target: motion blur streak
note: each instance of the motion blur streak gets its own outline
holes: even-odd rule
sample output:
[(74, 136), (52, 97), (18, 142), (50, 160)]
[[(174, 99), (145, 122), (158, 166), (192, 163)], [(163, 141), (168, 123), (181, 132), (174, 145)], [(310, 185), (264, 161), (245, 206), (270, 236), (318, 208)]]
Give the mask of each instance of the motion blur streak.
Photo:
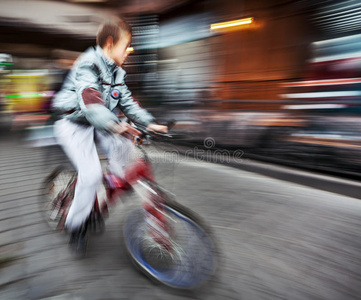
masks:
[[(361, 0), (93, 0), (0, 0), (0, 299), (188, 299), (215, 300), (238, 299), (360, 299), (361, 291), (361, 137)], [(64, 236), (50, 233), (39, 210), (39, 188), (46, 175), (58, 164), (71, 165), (54, 138), (53, 126), (60, 114), (52, 108), (52, 102), (80, 54), (96, 43), (95, 38), (100, 22), (122, 16), (132, 27), (132, 38), (124, 68), (127, 74), (125, 81), (135, 100), (154, 115), (160, 123), (177, 120), (170, 133), (174, 136), (172, 143), (146, 142), (158, 181), (176, 195), (178, 201), (206, 218), (220, 241), (221, 271), (200, 291), (178, 293), (154, 285), (135, 271), (127, 259), (120, 237), (123, 212), (128, 203), (115, 207), (103, 236), (94, 236), (89, 246), (88, 258), (80, 262), (70, 255)], [(104, 167), (108, 164), (99, 148)], [(126, 119), (119, 109), (118, 117)], [(106, 192), (100, 188), (99, 196)]]
[(220, 23), (212, 24), (211, 26), (211, 30), (215, 30), (225, 28), (238, 26), (252, 23), (253, 22), (253, 18), (246, 18), (244, 19), (243, 19), (231, 21)]

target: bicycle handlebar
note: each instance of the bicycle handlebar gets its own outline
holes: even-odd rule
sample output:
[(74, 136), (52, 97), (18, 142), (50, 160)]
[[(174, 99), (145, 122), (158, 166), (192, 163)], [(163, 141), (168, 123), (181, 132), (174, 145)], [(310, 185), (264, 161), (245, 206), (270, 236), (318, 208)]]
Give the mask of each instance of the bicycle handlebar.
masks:
[(133, 127), (142, 133), (142, 136), (141, 134), (140, 138), (144, 137), (149, 136), (156, 138), (161, 137), (167, 138), (171, 138), (173, 136), (167, 133), (160, 132), (154, 131), (150, 131), (145, 128), (141, 128), (137, 126), (138, 127)]
[[(171, 137), (173, 136), (168, 133), (161, 132), (155, 131), (151, 131), (147, 130), (145, 126), (140, 124), (134, 123), (134, 128), (141, 132), (143, 137), (148, 136), (154, 137), (156, 138), (160, 137), (169, 138), (173, 138)], [(173, 119), (172, 121), (168, 121), (165, 126), (167, 126), (169, 130), (170, 129), (174, 126), (175, 122)]]

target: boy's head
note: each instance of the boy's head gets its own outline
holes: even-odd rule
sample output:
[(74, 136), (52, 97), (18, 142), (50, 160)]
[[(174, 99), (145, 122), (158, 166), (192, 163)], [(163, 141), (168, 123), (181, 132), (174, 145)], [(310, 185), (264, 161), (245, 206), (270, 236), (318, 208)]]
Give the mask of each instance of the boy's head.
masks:
[(131, 26), (121, 19), (115, 19), (117, 20), (107, 21), (101, 25), (98, 31), (96, 40), (98, 45), (103, 49), (105, 55), (110, 58), (114, 60), (119, 66), (123, 64), (128, 54), (127, 49), (129, 47), (131, 40)]

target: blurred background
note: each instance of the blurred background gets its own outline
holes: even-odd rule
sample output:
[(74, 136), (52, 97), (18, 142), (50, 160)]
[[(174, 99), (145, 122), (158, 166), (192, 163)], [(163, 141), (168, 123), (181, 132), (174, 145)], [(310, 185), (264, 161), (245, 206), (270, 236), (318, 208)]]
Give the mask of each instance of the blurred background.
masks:
[(360, 113), (361, 95), (361, 2), (357, 0), (273, 0), (57, 0), (0, 0), (0, 112), (1, 134), (23, 131), (25, 140), (37, 137), (51, 138), (51, 126), (54, 119), (51, 104), (54, 94), (59, 90), (68, 71), (81, 52), (95, 44), (95, 36), (99, 23), (113, 15), (121, 16), (131, 24), (133, 29), (132, 52), (124, 66), (128, 75), (126, 81), (135, 98), (161, 120), (177, 119), (176, 131), (180, 134), (182, 143), (201, 145), (206, 137), (212, 137), (216, 142), (215, 147), (244, 150), (246, 156), (351, 176), (358, 176), (361, 165)]

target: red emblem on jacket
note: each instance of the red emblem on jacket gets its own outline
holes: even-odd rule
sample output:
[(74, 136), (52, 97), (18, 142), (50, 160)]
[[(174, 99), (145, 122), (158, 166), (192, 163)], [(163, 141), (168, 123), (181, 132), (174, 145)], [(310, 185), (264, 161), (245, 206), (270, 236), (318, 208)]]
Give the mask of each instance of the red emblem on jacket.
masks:
[(119, 99), (120, 95), (120, 93), (118, 89), (112, 89), (111, 91), (111, 95), (113, 99)]

